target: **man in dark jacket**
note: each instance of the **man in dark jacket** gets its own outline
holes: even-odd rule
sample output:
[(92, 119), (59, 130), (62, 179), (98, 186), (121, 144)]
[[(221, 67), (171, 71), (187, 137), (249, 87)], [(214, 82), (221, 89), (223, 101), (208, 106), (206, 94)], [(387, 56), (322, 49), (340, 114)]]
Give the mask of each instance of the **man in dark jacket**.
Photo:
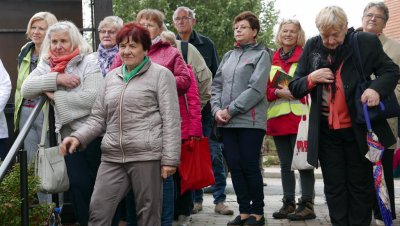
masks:
[[(173, 15), (174, 26), (178, 33), (176, 38), (179, 40), (185, 41), (190, 43), (196, 47), (203, 57), (214, 78), (214, 76), (218, 68), (218, 57), (214, 43), (207, 37), (200, 34), (192, 29), (196, 22), (194, 11), (186, 7), (178, 7), (175, 11)], [(215, 213), (226, 215), (232, 215), (233, 211), (225, 204), (226, 197), (225, 193), (226, 181), (226, 175), (224, 169), (221, 145), (222, 144), (212, 139), (210, 139), (210, 150), (214, 174), (216, 182), (212, 187), (212, 191), (214, 199), (215, 209)], [(211, 137), (211, 133), (213, 120), (211, 113), (211, 107), (209, 101), (202, 111), (202, 118), (203, 132), (204, 136)], [(196, 190), (194, 197), (194, 205), (192, 213), (197, 213), (202, 210), (203, 192), (202, 190)]]

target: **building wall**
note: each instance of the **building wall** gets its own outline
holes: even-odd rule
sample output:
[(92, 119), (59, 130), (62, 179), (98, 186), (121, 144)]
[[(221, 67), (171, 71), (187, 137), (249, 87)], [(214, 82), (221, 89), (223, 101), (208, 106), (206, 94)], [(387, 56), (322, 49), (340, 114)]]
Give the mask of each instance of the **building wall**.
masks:
[(400, 1), (398, 0), (384, 0), (385, 3), (389, 9), (389, 19), (384, 30), (384, 32), (388, 37), (393, 38), (399, 41), (400, 41)]

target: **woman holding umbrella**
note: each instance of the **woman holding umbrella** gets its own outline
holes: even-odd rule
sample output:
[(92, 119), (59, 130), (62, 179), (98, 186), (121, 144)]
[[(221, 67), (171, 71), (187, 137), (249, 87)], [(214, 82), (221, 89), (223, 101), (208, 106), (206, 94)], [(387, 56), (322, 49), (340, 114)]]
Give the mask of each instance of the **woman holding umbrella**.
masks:
[[(359, 124), (355, 123), (356, 113), (356, 101), (366, 102), (369, 107), (378, 105), (380, 100), (389, 95), (394, 89), (399, 78), (399, 69), (385, 53), (379, 40), (376, 36), (368, 33), (360, 33), (357, 40), (365, 76), (374, 74), (378, 77), (365, 91), (359, 100), (355, 100), (354, 95), (360, 76), (355, 67), (352, 40), (354, 29), (347, 29), (348, 22), (346, 14), (339, 6), (329, 6), (322, 9), (316, 17), (316, 25), (320, 34), (308, 40), (305, 46), (292, 82), (288, 86), (294, 98), (300, 98), (310, 93), (312, 98), (308, 139), (308, 162), (316, 167), (320, 161), (324, 180), (325, 192), (332, 225), (370, 225), (374, 195), (373, 190), (372, 168), (371, 164), (364, 156), (368, 150), (366, 139), (367, 130), (365, 124)], [(396, 142), (386, 120), (374, 121), (372, 126), (381, 143), (387, 147)]]

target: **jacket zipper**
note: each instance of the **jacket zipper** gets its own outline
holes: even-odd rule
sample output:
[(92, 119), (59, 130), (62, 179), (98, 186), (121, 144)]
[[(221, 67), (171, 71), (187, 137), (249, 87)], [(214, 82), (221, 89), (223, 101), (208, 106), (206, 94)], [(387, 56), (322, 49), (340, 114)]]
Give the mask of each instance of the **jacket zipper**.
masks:
[(251, 113), (253, 121), (253, 126), (255, 126), (255, 119), (256, 113), (254, 108), (255, 107), (251, 108)]
[(125, 163), (125, 155), (122, 144), (122, 103), (124, 94), (127, 87), (127, 85), (126, 83), (120, 97), (120, 103), (119, 107), (120, 113), (119, 112), (120, 116), (119, 124), (120, 134), (120, 146), (122, 154), (122, 162)]

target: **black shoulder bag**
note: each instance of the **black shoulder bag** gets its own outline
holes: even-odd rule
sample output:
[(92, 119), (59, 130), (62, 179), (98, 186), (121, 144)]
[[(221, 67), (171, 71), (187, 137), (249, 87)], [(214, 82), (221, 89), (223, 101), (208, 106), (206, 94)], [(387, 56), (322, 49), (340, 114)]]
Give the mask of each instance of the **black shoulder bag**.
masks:
[[(357, 115), (356, 120), (357, 123), (365, 123), (364, 113), (363, 109), (363, 105), (361, 101), (361, 96), (363, 93), (370, 85), (374, 81), (370, 80), (367, 80), (364, 73), (363, 66), (361, 59), (360, 51), (359, 49), (357, 35), (358, 37), (358, 32), (355, 32), (352, 40), (353, 44), (354, 57), (356, 62), (355, 63), (356, 68), (360, 76), (359, 83), (356, 89), (355, 94), (355, 101), (356, 111)], [(369, 116), (371, 121), (381, 120), (400, 116), (400, 108), (395, 94), (393, 90), (385, 99), (381, 99), (380, 104), (377, 106), (368, 108)]]

